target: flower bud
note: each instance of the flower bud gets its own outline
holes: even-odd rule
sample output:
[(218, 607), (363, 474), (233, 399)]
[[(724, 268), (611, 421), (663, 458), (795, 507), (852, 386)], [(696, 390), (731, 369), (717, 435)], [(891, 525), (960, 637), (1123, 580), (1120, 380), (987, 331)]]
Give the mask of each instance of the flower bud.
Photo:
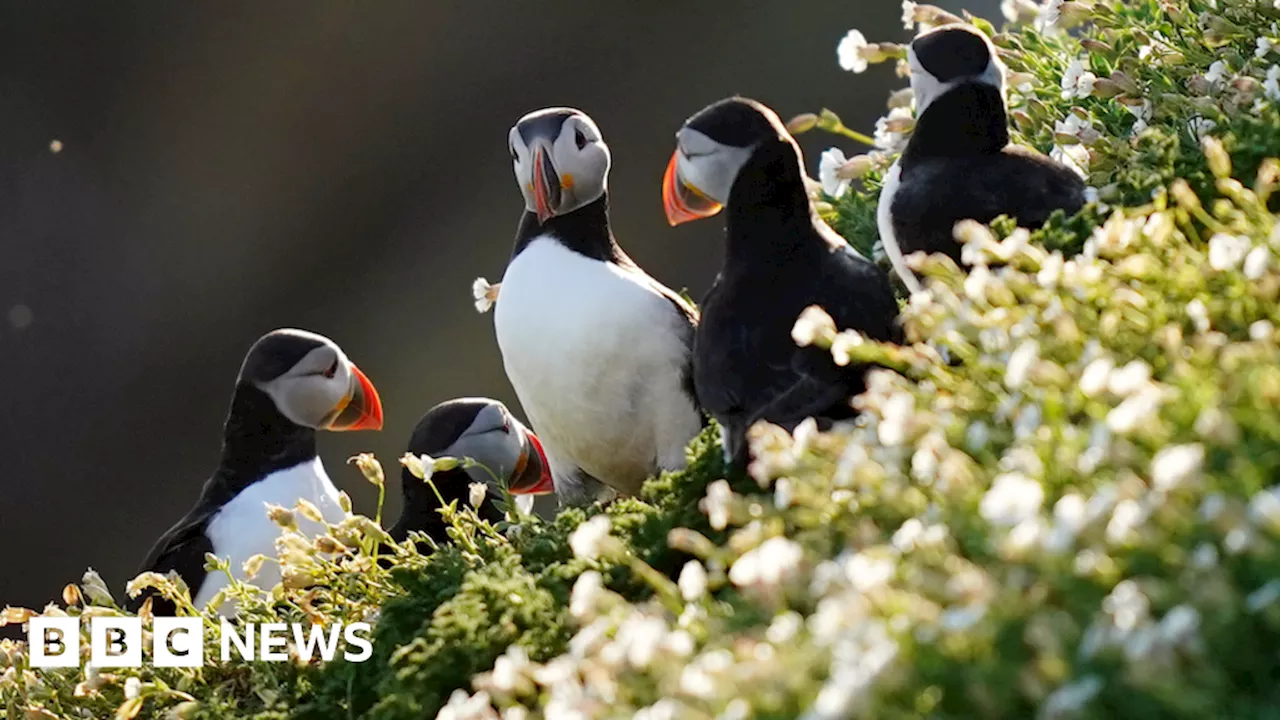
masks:
[(296, 518), (294, 512), (279, 505), (267, 504), (267, 517), (274, 523), (280, 527), (289, 530), (297, 530)]
[(304, 498), (300, 498), (296, 505), (297, 512), (305, 518), (316, 523), (323, 523), (324, 519), (322, 514), (318, 508), (312, 503)]
[(82, 597), (79, 588), (74, 584), (67, 584), (62, 591), (62, 598), (65, 605), (69, 607), (73, 606), (80, 605), (82, 601)]
[(345, 551), (344, 546), (331, 536), (326, 535), (315, 538), (314, 545), (316, 550), (321, 553), (326, 554), (337, 554)]
[(429, 473), (434, 471), (434, 462), (429, 456), (425, 455), (417, 456), (410, 453), (406, 453), (400, 459), (400, 463), (416, 478), (425, 480), (430, 477)]
[(257, 576), (267, 559), (264, 554), (259, 553), (252, 556), (243, 563), (243, 570), (247, 579), (251, 580)]
[(377, 487), (383, 487), (385, 484), (385, 477), (382, 466), (373, 454), (369, 453), (361, 453), (349, 459), (349, 462), (354, 462), (368, 481)]
[(1201, 138), (1201, 148), (1206, 158), (1210, 169), (1214, 176), (1220, 179), (1229, 177), (1231, 172), (1231, 159), (1219, 139), (1206, 135)]
[(819, 119), (817, 115), (813, 113), (802, 113), (794, 117), (786, 123), (786, 129), (793, 135), (800, 135), (813, 129), (819, 124)]
[(819, 129), (829, 132), (837, 132), (844, 127), (843, 123), (835, 112), (823, 107), (820, 113), (817, 124)]

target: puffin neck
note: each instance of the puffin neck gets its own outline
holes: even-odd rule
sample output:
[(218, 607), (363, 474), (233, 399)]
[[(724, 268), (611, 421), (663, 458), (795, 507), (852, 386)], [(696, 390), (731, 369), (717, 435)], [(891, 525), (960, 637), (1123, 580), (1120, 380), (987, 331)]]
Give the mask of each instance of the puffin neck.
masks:
[(527, 211), (523, 214), (518, 229), (512, 257), (518, 255), (534, 238), (547, 234), (554, 236), (556, 240), (569, 249), (592, 259), (603, 261), (616, 261), (624, 257), (613, 236), (609, 221), (607, 190), (600, 198), (571, 212), (550, 218), (544, 223), (540, 223), (535, 213)]
[(298, 425), (281, 414), (267, 393), (250, 384), (238, 382), (224, 427), (224, 438), (219, 472), (224, 486), (233, 489), (242, 488), (278, 470), (285, 469), (313, 459), (317, 456), (315, 429)]
[(913, 163), (926, 158), (953, 157), (993, 154), (1001, 152), (1010, 142), (1005, 104), (998, 89), (985, 83), (965, 82), (949, 90), (931, 104), (918, 120), (902, 159), (902, 168), (905, 173)]
[(753, 262), (776, 266), (780, 257), (789, 258), (809, 246), (819, 248), (823, 245), (813, 228), (813, 216), (801, 172), (797, 152), (790, 142), (780, 139), (758, 147), (741, 169), (731, 189), (726, 209), (726, 258), (738, 262)]
[[(430, 484), (412, 475), (407, 468), (401, 470), (401, 483), (403, 503), (400, 517), (391, 531), (392, 537), (398, 541), (405, 539), (410, 530), (420, 531), (439, 542), (447, 542), (446, 523), (440, 511), (442, 498), (445, 505), (456, 500), (460, 511), (469, 505), (468, 500), (470, 485), (474, 480), (461, 468), (434, 473)], [(493, 522), (500, 519), (490, 500), (481, 505), (479, 518)]]

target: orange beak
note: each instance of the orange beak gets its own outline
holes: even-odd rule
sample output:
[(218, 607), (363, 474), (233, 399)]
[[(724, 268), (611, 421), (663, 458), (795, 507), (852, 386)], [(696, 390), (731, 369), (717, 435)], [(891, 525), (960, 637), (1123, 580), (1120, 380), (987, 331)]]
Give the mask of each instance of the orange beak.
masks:
[(325, 429), (337, 431), (381, 430), (383, 424), (383, 411), (379, 395), (368, 377), (354, 365), (350, 364), (351, 382), (348, 394), (335, 409), (334, 416)]
[(665, 172), (662, 186), (664, 210), (670, 225), (674, 226), (690, 221), (715, 216), (722, 208), (721, 204), (713, 200), (693, 185), (684, 181), (680, 176), (678, 167), (679, 151), (673, 153)]
[(554, 493), (554, 484), (547, 458), (539, 440), (531, 431), (525, 433), (530, 445), (520, 456), (509, 489), (512, 495), (539, 495)]
[(562, 187), (560, 179), (544, 148), (540, 147), (535, 151), (533, 163), (533, 190), (535, 205), (535, 210), (540, 223), (544, 223), (550, 218), (555, 215), (562, 201)]

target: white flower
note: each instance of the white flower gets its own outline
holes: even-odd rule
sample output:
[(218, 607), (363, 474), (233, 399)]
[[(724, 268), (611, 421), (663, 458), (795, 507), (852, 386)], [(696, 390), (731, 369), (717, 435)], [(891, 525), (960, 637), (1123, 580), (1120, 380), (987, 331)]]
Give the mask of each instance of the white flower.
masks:
[(1246, 278), (1253, 280), (1258, 280), (1265, 274), (1270, 262), (1270, 252), (1268, 248), (1260, 245), (1252, 249), (1245, 258), (1243, 266), (1243, 272)]
[(821, 154), (819, 166), (819, 177), (824, 193), (834, 198), (839, 198), (846, 192), (849, 186), (849, 180), (838, 177), (837, 170), (848, 161), (841, 149), (832, 147), (828, 149)]
[(135, 677), (128, 677), (124, 684), (124, 696), (128, 699), (132, 700), (139, 696), (141, 689), (141, 682), (139, 678)]
[(868, 46), (865, 36), (859, 31), (851, 28), (838, 44), (837, 52), (839, 65), (844, 70), (856, 73), (861, 73), (867, 69), (868, 63), (861, 53), (862, 49)]
[(435, 720), (498, 720), (498, 716), (492, 707), (489, 695), (486, 691), (479, 692), (472, 696), (462, 689), (457, 689), (452, 694), (448, 702), (438, 713)]
[(1012, 527), (1037, 515), (1044, 500), (1043, 487), (1037, 482), (1020, 473), (1005, 473), (995, 478), (991, 487), (984, 496), (980, 504), (980, 514), (991, 524), (1001, 526)]
[(1274, 102), (1280, 100), (1280, 65), (1272, 65), (1267, 70), (1263, 87), (1266, 98)]
[(484, 277), (478, 277), (473, 281), (472, 290), (475, 307), (478, 313), (487, 313), (493, 306), (497, 300), (501, 283), (492, 286)]
[(1044, 0), (1044, 4), (1040, 8), (1038, 16), (1035, 22), (1035, 26), (1036, 30), (1043, 33), (1055, 27), (1060, 19), (1060, 11), (1063, 4), (1063, 0)]
[(796, 543), (784, 537), (773, 537), (754, 549), (746, 553), (735, 561), (729, 572), (729, 580), (739, 587), (758, 586), (772, 588), (793, 577), (798, 570), (803, 554), (801, 547)]
[(909, 30), (914, 30), (914, 17), (916, 13), (917, 3), (907, 0), (903, 0), (902, 5), (902, 21), (904, 29)]
[(878, 149), (893, 152), (901, 151), (905, 146), (909, 134), (914, 127), (914, 117), (910, 108), (898, 107), (890, 110), (889, 114), (877, 120), (873, 141)]
[(1197, 298), (1188, 303), (1186, 307), (1186, 312), (1201, 333), (1209, 330), (1211, 326), (1207, 308), (1203, 301)]
[(1168, 491), (1180, 486), (1197, 474), (1202, 467), (1205, 455), (1203, 447), (1198, 442), (1162, 448), (1154, 457), (1151, 464), (1151, 476), (1154, 486), (1158, 489)]
[(1072, 60), (1061, 79), (1062, 99), (1067, 100), (1078, 98), (1087, 98), (1092, 94), (1097, 78), (1095, 74), (1085, 69), (1082, 59)]
[(594, 559), (599, 556), (604, 542), (609, 535), (610, 523), (608, 516), (600, 514), (581, 524), (570, 536), (570, 544), (573, 552), (576, 557), (587, 559)]
[(514, 497), (515, 505), (520, 514), (527, 515), (533, 512), (536, 500), (534, 495), (518, 495)]
[(1267, 320), (1260, 320), (1250, 324), (1249, 332), (1250, 338), (1255, 341), (1262, 341), (1272, 337), (1275, 330), (1273, 323)]
[(861, 346), (867, 341), (857, 330), (845, 330), (838, 333), (832, 342), (831, 351), (834, 362), (841, 367), (847, 366), (852, 360), (852, 351)]
[(1108, 374), (1108, 388), (1114, 394), (1122, 397), (1131, 395), (1146, 387), (1151, 380), (1152, 374), (1151, 367), (1145, 362), (1141, 360), (1133, 360), (1121, 368)]
[(1158, 387), (1149, 386), (1141, 391), (1128, 397), (1118, 406), (1109, 412), (1106, 419), (1106, 425), (1111, 431), (1121, 434), (1127, 434), (1155, 419), (1162, 399), (1162, 393)]
[(1104, 688), (1104, 682), (1098, 675), (1089, 675), (1075, 682), (1062, 686), (1047, 696), (1042, 703), (1037, 714), (1037, 720), (1063, 720), (1076, 716)]
[(1117, 503), (1106, 529), (1107, 539), (1114, 543), (1122, 543), (1146, 520), (1148, 513), (1139, 503), (1132, 499), (1125, 499)]
[(469, 483), (469, 501), (473, 508), (479, 508), (484, 501), (487, 491), (487, 486), (483, 483)]
[(1083, 179), (1087, 179), (1087, 168), (1091, 159), (1088, 149), (1079, 143), (1065, 146), (1056, 145), (1051, 149), (1050, 157), (1068, 167)]
[(1143, 99), (1141, 104), (1121, 104), (1125, 109), (1137, 119), (1131, 129), (1132, 134), (1137, 135), (1146, 130), (1154, 114), (1153, 106), (1150, 100)]
[(1196, 609), (1186, 604), (1181, 604), (1169, 610), (1159, 624), (1159, 632), (1165, 642), (1174, 646), (1182, 645), (1195, 637), (1200, 624), (1200, 615)]
[(1274, 47), (1273, 41), (1266, 37), (1258, 37), (1256, 41), (1255, 57), (1260, 59), (1263, 58), (1271, 52)]
[(595, 571), (588, 571), (581, 574), (575, 582), (571, 592), (570, 613), (573, 617), (581, 619), (594, 617), (599, 601), (605, 592), (602, 575)]
[(731, 503), (735, 495), (726, 480), (717, 480), (708, 485), (706, 498), (701, 503), (702, 508), (708, 516), (711, 527), (717, 530), (724, 530), (728, 523)]
[(1237, 269), (1252, 247), (1251, 241), (1246, 237), (1217, 232), (1209, 241), (1208, 257), (1210, 266), (1215, 270), (1221, 271)]
[(797, 635), (803, 626), (803, 619), (799, 614), (793, 611), (788, 611), (774, 618), (766, 632), (766, 638), (775, 645), (780, 645), (789, 641)]
[(1190, 119), (1187, 124), (1188, 132), (1198, 141), (1214, 129), (1218, 125), (1215, 121), (1201, 116), (1197, 116)]
[(1092, 397), (1097, 395), (1107, 388), (1109, 379), (1114, 368), (1114, 361), (1109, 357), (1103, 356), (1095, 359), (1088, 364), (1082, 373), (1079, 383), (1080, 390), (1087, 397)]
[(1055, 121), (1054, 131), (1056, 135), (1074, 138), (1085, 144), (1091, 144), (1101, 137), (1101, 133), (1093, 127), (1090, 121), (1074, 112), (1068, 112), (1063, 121)]
[(1030, 372), (1038, 358), (1039, 344), (1034, 340), (1029, 339), (1022, 342), (1019, 346), (1010, 356), (1005, 370), (1004, 383), (1009, 389), (1016, 389), (1024, 385)]
[(1205, 80), (1212, 84), (1219, 84), (1224, 81), (1228, 73), (1228, 69), (1224, 61), (1218, 60), (1211, 64), (1209, 69), (1204, 76)]
[(1258, 492), (1249, 501), (1249, 515), (1255, 524), (1275, 529), (1280, 530), (1280, 484)]
[(705, 595), (707, 588), (707, 574), (701, 563), (696, 560), (689, 560), (682, 569), (677, 583), (683, 598), (689, 603), (697, 600)]
[(907, 392), (896, 392), (884, 404), (882, 411), (882, 418), (877, 427), (878, 438), (883, 445), (890, 446), (900, 445), (906, 441), (910, 419), (914, 409), (914, 398)]
[(525, 650), (517, 645), (509, 645), (505, 652), (495, 660), (494, 667), (490, 677), (494, 690), (510, 693), (517, 689), (526, 672), (532, 667)]
[(834, 334), (836, 330), (834, 321), (824, 309), (816, 305), (812, 305), (805, 308), (796, 320), (792, 330), (792, 337), (798, 346), (804, 347), (813, 344), (815, 340), (825, 337), (829, 334)]
[(1272, 580), (1246, 597), (1246, 607), (1252, 612), (1257, 612), (1273, 604), (1280, 599), (1280, 580)]
[(884, 585), (893, 577), (896, 571), (896, 564), (891, 558), (881, 555), (870, 555), (864, 552), (855, 554), (844, 561), (843, 567), (846, 578), (857, 592), (864, 593)]

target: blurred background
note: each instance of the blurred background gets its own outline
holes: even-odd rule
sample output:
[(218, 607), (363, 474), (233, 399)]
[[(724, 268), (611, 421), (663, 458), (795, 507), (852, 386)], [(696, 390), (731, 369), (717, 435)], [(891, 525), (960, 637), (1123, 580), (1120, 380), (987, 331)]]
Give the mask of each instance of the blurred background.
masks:
[[(890, 91), (905, 85), (886, 64), (854, 76), (837, 67), (836, 43), (853, 26), (872, 40), (908, 41), (897, 0), (772, 3), (603, 3), (580, 0), (534, 3), (340, 2), (301, 0), (160, 3), (9, 0), (0, 4), (0, 461), (0, 603), (41, 607), (91, 565), (120, 593), (156, 537), (189, 509), (219, 457), (221, 427), (242, 354), (259, 335), (281, 326), (301, 327), (330, 336), (369, 374), (385, 401), (383, 433), (324, 434), (319, 444), (330, 475), (370, 515), (377, 495), (344, 460), (356, 451), (376, 451), (391, 475), (387, 517), (398, 515), (398, 459), (414, 423), (429, 406), (455, 396), (486, 395), (519, 407), (504, 375), (489, 316), (476, 315), (469, 292), (473, 277), (501, 278), (522, 206), (505, 146), (508, 128), (525, 112), (548, 105), (574, 105), (595, 117), (612, 149), (611, 203), (615, 233), (633, 258), (666, 284), (701, 297), (719, 267), (722, 229), (719, 220), (668, 228), (661, 209), (659, 182), (683, 119), (720, 97), (739, 92), (770, 104), (784, 118), (829, 106), (851, 127), (870, 133)], [(862, 152), (853, 142), (816, 132), (801, 137), (811, 175), (825, 146)], [(998, 0), (938, 3), (995, 18)]]

